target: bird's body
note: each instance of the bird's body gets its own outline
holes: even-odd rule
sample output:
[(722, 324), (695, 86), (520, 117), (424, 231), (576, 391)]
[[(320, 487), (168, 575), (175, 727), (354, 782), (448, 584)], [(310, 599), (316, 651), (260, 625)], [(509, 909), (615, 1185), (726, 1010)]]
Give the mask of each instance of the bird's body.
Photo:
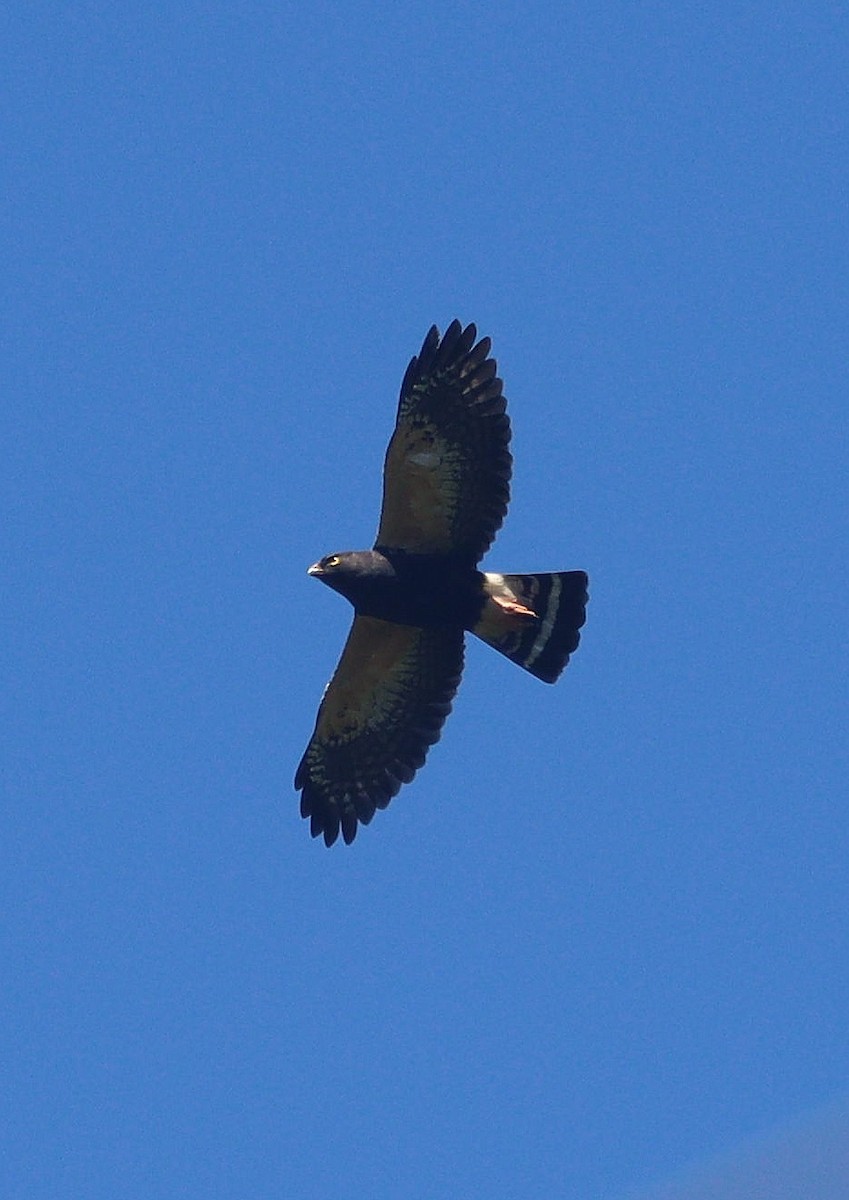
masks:
[(470, 631), (540, 679), (554, 683), (577, 645), (585, 617), (587, 577), (583, 571), (514, 575), (481, 572), (476, 566), (501, 524), (507, 507), (511, 468), (509, 420), (488, 338), (475, 344), (476, 330), (453, 322), (442, 339), (434, 326), (403, 377), (396, 429), (385, 456), (383, 509), (374, 549), (327, 555), (308, 571), (352, 602), (356, 616), (340, 662), (321, 702), (315, 731), (297, 771), (294, 785), (302, 791), (301, 812), (330, 846), (342, 831), (344, 842), (352, 842), (359, 822), (366, 825), (423, 763), (429, 746), (438, 739), (462, 673), (464, 632)]
[(479, 616), (484, 600), (481, 588), (482, 574), (465, 561), (446, 555), (420, 555), (378, 546), (375, 550), (346, 552), (330, 556), (310, 569), (310, 573), (350, 600), (358, 613), (405, 625), (431, 627), (451, 625), (471, 629)]

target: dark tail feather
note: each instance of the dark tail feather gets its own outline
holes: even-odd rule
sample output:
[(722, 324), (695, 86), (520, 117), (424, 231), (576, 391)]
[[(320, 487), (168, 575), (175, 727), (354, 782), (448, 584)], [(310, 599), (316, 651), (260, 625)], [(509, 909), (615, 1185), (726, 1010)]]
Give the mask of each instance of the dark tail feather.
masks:
[[(580, 641), (579, 631), (585, 621), (588, 577), (582, 570), (569, 572), (515, 575), (486, 574), (484, 587), (491, 597), (474, 632), (495, 649), (543, 681), (553, 683), (559, 677)], [(516, 611), (517, 604), (519, 609), (531, 610), (536, 619), (526, 612)]]

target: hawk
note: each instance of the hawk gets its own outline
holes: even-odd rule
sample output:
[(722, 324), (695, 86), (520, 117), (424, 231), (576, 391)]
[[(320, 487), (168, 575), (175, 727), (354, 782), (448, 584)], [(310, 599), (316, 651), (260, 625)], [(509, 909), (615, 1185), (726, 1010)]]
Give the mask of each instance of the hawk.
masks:
[(340, 662), (321, 700), (315, 730), (295, 775), (302, 817), (309, 818), (312, 837), (322, 835), (328, 847), (341, 835), (347, 844), (423, 765), (429, 747), (438, 740), (460, 680), (464, 657), (464, 634), (468, 630), (539, 679), (553, 684), (576, 648), (585, 618), (588, 576), (582, 571), (536, 574), (496, 574), (476, 569), (506, 515), (511, 472), (510, 425), (489, 337), (477, 341), (477, 327), (453, 321), (442, 338), (434, 325), (403, 377), (395, 429), (385, 457), (382, 508), (374, 549), (331, 554), (310, 567), (307, 572), (347, 598), (354, 605), (354, 619)]

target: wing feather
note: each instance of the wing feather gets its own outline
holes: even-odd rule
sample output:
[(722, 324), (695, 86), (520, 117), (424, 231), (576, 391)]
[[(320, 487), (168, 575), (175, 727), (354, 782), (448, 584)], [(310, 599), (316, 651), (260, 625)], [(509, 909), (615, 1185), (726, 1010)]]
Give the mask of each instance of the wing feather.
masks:
[(507, 511), (512, 460), (509, 450), (510, 426), (495, 360), (489, 357), (490, 341), (487, 337), (476, 343), (476, 327), (454, 321), (441, 339), (435, 325), (429, 332), (418, 355), (411, 360), (402, 383), (396, 427), (386, 453), (382, 511), (376, 544), (422, 554), (453, 553), (476, 563), (489, 547)]
[(461, 629), (404, 626), (357, 614), (336, 671), (325, 692), (319, 710), (315, 731), (296, 773), (295, 787), (302, 791), (301, 815), (310, 819), (312, 836), (323, 834), (326, 845), (331, 846), (341, 832), (346, 844), (354, 839), (358, 823), (369, 824), (377, 808), (385, 808), (404, 782), (409, 782), (424, 762), (429, 746), (438, 740), (461, 676), (463, 661), (463, 634)]

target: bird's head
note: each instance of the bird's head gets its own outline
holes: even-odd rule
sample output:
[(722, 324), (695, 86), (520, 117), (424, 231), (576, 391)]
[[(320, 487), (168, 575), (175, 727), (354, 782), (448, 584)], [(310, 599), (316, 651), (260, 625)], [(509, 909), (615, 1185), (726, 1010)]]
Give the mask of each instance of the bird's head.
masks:
[(375, 551), (350, 551), (327, 555), (308, 568), (307, 574), (318, 579), (356, 604), (367, 594), (377, 581), (394, 575), (394, 570), (390, 562), (381, 554)]
[(347, 556), (347, 554), (332, 554), (324, 557), (308, 568), (307, 574), (326, 582), (328, 577), (334, 574), (340, 574), (343, 569), (343, 561)]

